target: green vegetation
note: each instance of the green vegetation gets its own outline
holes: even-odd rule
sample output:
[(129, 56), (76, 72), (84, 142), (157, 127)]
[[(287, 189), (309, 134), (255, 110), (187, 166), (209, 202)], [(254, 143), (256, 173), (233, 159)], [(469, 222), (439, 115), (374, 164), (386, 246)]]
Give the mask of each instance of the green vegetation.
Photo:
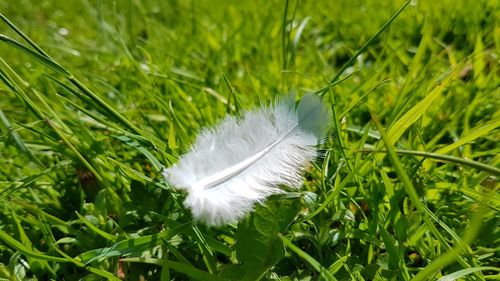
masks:
[[(500, 95), (499, 88), (500, 6), (498, 1), (441, 0), (395, 1), (219, 1), (53, 1), (9, 0), (0, 2), (0, 210), (0, 280), (99, 280), (103, 279), (150, 280), (392, 280), (496, 280), (500, 278), (500, 198), (498, 180), (500, 173)], [(237, 115), (243, 110), (264, 104), (289, 91), (318, 93), (333, 110), (334, 129), (322, 149), (324, 154), (306, 173), (302, 190), (271, 198), (239, 224), (213, 229), (193, 224), (188, 210), (181, 205), (184, 195), (167, 185), (160, 174), (161, 168), (172, 164), (190, 145), (201, 127), (211, 126), (227, 114)]]

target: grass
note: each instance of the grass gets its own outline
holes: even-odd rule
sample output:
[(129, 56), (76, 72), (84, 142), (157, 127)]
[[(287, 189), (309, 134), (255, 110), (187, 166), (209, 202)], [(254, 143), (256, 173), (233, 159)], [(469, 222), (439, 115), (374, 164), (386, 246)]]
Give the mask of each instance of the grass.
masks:
[[(500, 279), (500, 198), (498, 180), (500, 172), (500, 104), (498, 55), (500, 50), (499, 5), (494, 1), (247, 1), (233, 5), (225, 1), (81, 1), (20, 1), (0, 1), (0, 245), (0, 279), (5, 280), (97, 280), (105, 279), (150, 280), (492, 280)], [(212, 229), (192, 223), (191, 214), (182, 205), (184, 195), (166, 184), (159, 173), (187, 150), (201, 128), (212, 125), (225, 116), (269, 102), (288, 91), (320, 94), (333, 111), (334, 129), (322, 148), (324, 156), (305, 175), (304, 187), (298, 192), (273, 197), (238, 224)]]

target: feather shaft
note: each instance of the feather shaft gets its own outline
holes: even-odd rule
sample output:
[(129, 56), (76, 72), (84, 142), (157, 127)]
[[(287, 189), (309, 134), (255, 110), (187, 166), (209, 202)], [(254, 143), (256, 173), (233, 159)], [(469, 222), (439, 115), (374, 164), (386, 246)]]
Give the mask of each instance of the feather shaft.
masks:
[(282, 138), (275, 141), (270, 145), (266, 147), (257, 153), (246, 159), (217, 173), (213, 175), (208, 176), (198, 181), (193, 185), (196, 187), (200, 187), (211, 188), (224, 182), (239, 174), (264, 156), (268, 152), (281, 142)]

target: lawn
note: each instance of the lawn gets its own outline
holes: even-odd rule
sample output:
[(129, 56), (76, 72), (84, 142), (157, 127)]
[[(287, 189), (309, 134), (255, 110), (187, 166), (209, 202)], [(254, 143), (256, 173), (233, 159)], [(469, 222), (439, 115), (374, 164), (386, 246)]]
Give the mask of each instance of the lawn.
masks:
[[(0, 280), (417, 280), (500, 280), (500, 128), (500, 2), (488, 0), (299, 1), (242, 1), (204, 0), (198, 1), (8, 0), (0, 2)], [(331, 113), (329, 130), (318, 149), (321, 156), (305, 169), (300, 189), (281, 188), (289, 192), (271, 196), (238, 222), (212, 228), (196, 220), (183, 202), (187, 195), (164, 180), (162, 170), (173, 165), (192, 145), (202, 128), (212, 128), (227, 116), (244, 116), (246, 111), (267, 105), (294, 92), (297, 101), (308, 92), (320, 97)]]

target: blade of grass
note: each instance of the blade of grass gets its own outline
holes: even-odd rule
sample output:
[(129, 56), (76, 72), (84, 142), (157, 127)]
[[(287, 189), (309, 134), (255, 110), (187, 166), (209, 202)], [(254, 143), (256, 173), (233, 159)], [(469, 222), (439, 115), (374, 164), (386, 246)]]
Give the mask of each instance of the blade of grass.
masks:
[(407, 0), (393, 16), (373, 35), (361, 48), (357, 50), (355, 54), (345, 63), (337, 73), (330, 81), (328, 85), (314, 92), (316, 94), (323, 98), (325, 93), (329, 90), (340, 77), (346, 69), (352, 65), (360, 54), (362, 53), (380, 36), (405, 9), (412, 0)]
[(486, 135), (493, 130), (499, 127), (500, 125), (500, 120), (496, 120), (489, 123), (476, 128), (471, 129), (469, 133), (465, 136), (455, 142), (451, 144), (441, 148), (435, 151), (436, 154), (445, 154), (455, 149), (476, 139), (480, 137), (482, 137)]
[(160, 275), (160, 281), (169, 281), (171, 280), (170, 269), (168, 266), (168, 259), (166, 255), (165, 256), (162, 261), (162, 267)]
[(109, 280), (120, 280), (112, 274), (106, 271), (99, 269), (87, 266), (78, 261), (74, 260), (61, 251), (56, 247), (52, 247), (55, 249), (61, 254), (66, 257), (63, 258), (42, 254), (35, 250), (31, 250), (27, 248), (21, 243), (16, 240), (9, 235), (7, 233), (0, 229), (0, 239), (4, 241), (8, 245), (15, 249), (26, 256), (45, 261), (50, 261), (55, 262), (66, 263), (71, 262), (80, 267), (83, 267), (92, 272), (96, 274), (106, 278)]
[(49, 58), (49, 55), (47, 54), (34, 42), (23, 32), (16, 26), (7, 18), (1, 13), (0, 14), (0, 19), (2, 20), (19, 35), (25, 40), (42, 55), (48, 58)]
[(446, 88), (451, 82), (455, 76), (458, 71), (458, 66), (452, 71), (450, 72), (444, 81), (438, 83), (438, 84), (428, 95), (409, 110), (394, 123), (387, 131), (387, 139), (390, 145), (393, 145), (403, 134), (406, 130), (422, 116), (426, 110), (433, 102)]
[(114, 275), (114, 274), (99, 268), (93, 267), (85, 264), (71, 257), (65, 253), (57, 247), (53, 247), (58, 253), (70, 261), (74, 264), (79, 267), (84, 268), (90, 272), (91, 272), (99, 276), (106, 278), (108, 280), (119, 281), (122, 279), (120, 279)]
[(323, 280), (327, 280), (332, 281), (337, 280), (330, 272), (330, 271), (325, 268), (316, 260), (308, 254), (300, 249), (299, 247), (295, 246), (292, 242), (282, 235), (283, 234), (278, 233), (278, 237), (282, 240), (286, 247), (290, 249), (291, 250), (315, 269), (320, 275), (322, 279)]
[(64, 263), (71, 262), (64, 258), (47, 255), (40, 253), (37, 251), (31, 250), (27, 248), (21, 243), (9, 235), (4, 231), (0, 229), (0, 239), (6, 244), (25, 255), (29, 257), (30, 257), (47, 261), (51, 261)]
[(28, 187), (33, 184), (42, 177), (47, 175), (56, 170), (67, 166), (71, 164), (73, 162), (69, 161), (62, 161), (57, 164), (53, 166), (48, 168), (41, 172), (40, 173), (29, 176), (26, 177), (19, 180), (16, 185), (11, 185), (10, 187), (0, 191), (0, 199), (3, 199), (15, 192), (15, 191), (25, 187)]
[(360, 97), (351, 103), (339, 116), (340, 120), (346, 116), (350, 111), (351, 110), (363, 101), (365, 97), (366, 97), (371, 93), (377, 89), (379, 87), (389, 82), (391, 80), (386, 79), (386, 80), (379, 81), (376, 85), (371, 88), (363, 93)]
[(88, 264), (97, 260), (101, 260), (117, 256), (121, 256), (151, 248), (155, 246), (164, 244), (166, 240), (190, 228), (193, 223), (189, 222), (177, 226), (160, 233), (145, 236), (136, 238), (133, 238), (118, 242), (110, 247), (91, 250), (81, 254), (75, 260)]
[[(476, 267), (464, 269), (460, 270), (442, 277), (437, 281), (453, 281), (475, 272), (482, 271), (495, 271), (500, 272), (500, 268), (496, 267), (492, 267), (486, 266), (488, 267)], [(498, 274), (497, 273), (497, 277), (500, 277)]]
[(100, 229), (93, 224), (84, 217), (77, 212), (75, 212), (80, 221), (84, 224), (91, 230), (98, 235), (104, 238), (109, 241), (114, 242), (118, 237), (114, 235), (112, 235)]
[(63, 130), (65, 132), (71, 134), (71, 129), (67, 126), (65, 124), (59, 116), (47, 102), (45, 99), (44, 95), (41, 94), (19, 75), (3, 60), (1, 60), (1, 67), (9, 73), (8, 77), (11, 79), (10, 83), (13, 87), (11, 89), (16, 92), (20, 93), (25, 101), (29, 96), (34, 96), (39, 102), (34, 103), (33, 107), (37, 108), (40, 113), (37, 115), (51, 116)]
[(41, 215), (51, 223), (51, 225), (56, 227), (61, 231), (66, 234), (71, 232), (75, 232), (76, 230), (71, 227), (70, 224), (54, 216), (47, 213), (39, 207), (35, 205), (29, 203), (23, 200), (17, 198), (13, 198), (12, 200), (11, 198), (12, 203), (16, 205), (14, 206), (19, 206), (35, 216)]
[(54, 61), (47, 57), (35, 52), (24, 45), (13, 39), (4, 35), (0, 34), (0, 41), (2, 41), (11, 46), (14, 47), (35, 60), (51, 69), (52, 70), (62, 75), (66, 76), (70, 74), (68, 71)]
[(66, 69), (52, 59), (35, 43), (11, 22), (4, 16), (0, 14), (2, 20), (6, 21), (8, 25), (35, 48), (40, 53), (37, 53), (15, 40), (4, 35), (0, 35), (0, 40), (20, 50), (27, 55), (46, 66), (58, 73), (62, 75), (99, 106), (109, 113), (124, 125), (138, 135), (144, 135), (141, 129), (140, 129), (132, 123), (96, 94), (89, 89), (75, 77)]
[(305, 221), (309, 220), (323, 211), (334, 199), (338, 198), (339, 195), (341, 191), (350, 181), (354, 175), (351, 173), (343, 180), (342, 180), (340, 184), (336, 184), (333, 190), (332, 191), (316, 210), (303, 219), (303, 221)]
[(169, 260), (167, 261), (166, 261), (164, 266), (166, 266), (171, 269), (185, 274), (189, 276), (198, 280), (217, 281), (227, 281), (226, 279), (209, 273), (196, 268), (190, 265), (170, 260)]
[(43, 169), (46, 169), (46, 167), (35, 154), (32, 150), (28, 148), (23, 140), (19, 135), (14, 129), (2, 110), (0, 110), (0, 120), (7, 130), (10, 136), (13, 140), (16, 145), (22, 153), (26, 154), (30, 159), (40, 167)]
[(288, 19), (287, 21), (289, 5), (289, 0), (285, 0), (284, 6), (284, 10), (281, 28), (281, 33), (282, 39), (281, 37), (282, 49), (282, 70), (286, 70), (288, 67), (288, 53), (289, 39), (289, 34), (287, 31)]
[[(436, 227), (433, 222), (431, 218), (437, 218), (428, 208), (426, 208), (420, 200), (419, 196), (410, 178), (404, 169), (397, 155), (394, 147), (389, 140), (385, 131), (376, 115), (372, 114), (372, 119), (381, 135), (387, 149), (389, 157), (394, 166), (396, 172), (401, 181), (404, 188), (412, 203), (421, 215), (425, 223), (430, 231), (447, 249), (451, 249), (450, 245)], [(462, 259), (459, 259), (460, 263), (465, 266), (470, 267), (466, 261)], [(465, 249), (463, 241), (458, 240), (456, 244)]]
[[(423, 151), (403, 150), (395, 150), (396, 154), (407, 155), (420, 156), (446, 162), (454, 163), (468, 166), (479, 170), (484, 171), (496, 176), (500, 176), (500, 169), (494, 166), (467, 159), (462, 158), (454, 156), (428, 152)], [(359, 150), (360, 152), (375, 153), (388, 153), (388, 150), (379, 150), (366, 148)]]
[(149, 150), (142, 146), (136, 141), (124, 135), (120, 135), (122, 136), (113, 136), (117, 139), (125, 143), (129, 146), (137, 150), (143, 154), (151, 163), (155, 169), (157, 171), (161, 171), (163, 167), (163, 166)]
[[(332, 90), (330, 91), (331, 95), (332, 103), (331, 110), (332, 108), (333, 122), (334, 122), (333, 127), (335, 139), (337, 141), (339, 148), (342, 153), (343, 158), (344, 158), (347, 165), (348, 170), (350, 174), (353, 173), (351, 163), (346, 154), (344, 148), (342, 138), (340, 134), (340, 124), (337, 116), (336, 109), (335, 96)], [(356, 176), (353, 177), (357, 180)]]
[(216, 272), (216, 264), (214, 256), (207, 243), (205, 240), (204, 236), (196, 225), (192, 225), (192, 232), (195, 239), (199, 248), (203, 255), (203, 259), (206, 266), (210, 273), (212, 273)]
[[(70, 142), (63, 129), (63, 128), (67, 128), (58, 116), (54, 115), (54, 118), (57, 122), (57, 126), (44, 112), (48, 111), (56, 114), (44, 101), (43, 105), (47, 108), (40, 108), (22, 89), (20, 85), (24, 85), (41, 100), (43, 100), (42, 96), (35, 90), (29, 87), (29, 84), (27, 83), (16, 74), (4, 60), (0, 58), (0, 73), (3, 79), (9, 80), (8, 84), (12, 91), (19, 96), (19, 98), (25, 102), (32, 111), (52, 129), (81, 162), (85, 166), (92, 172), (99, 181), (103, 183), (103, 178), (92, 165), (79, 151), (72, 142)], [(5, 70), (9, 71), (11, 75), (8, 75)]]

